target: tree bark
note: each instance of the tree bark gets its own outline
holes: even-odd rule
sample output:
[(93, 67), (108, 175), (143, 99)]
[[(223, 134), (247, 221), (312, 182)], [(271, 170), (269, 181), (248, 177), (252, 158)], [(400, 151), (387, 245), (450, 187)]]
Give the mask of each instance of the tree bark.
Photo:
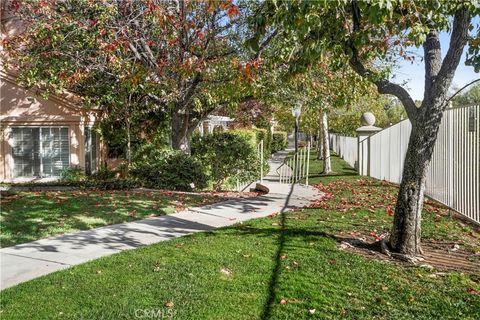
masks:
[(317, 146), (316, 144), (317, 152), (317, 160), (321, 160), (323, 159), (322, 142), (322, 130), (319, 128), (317, 136)]
[(393, 250), (402, 254), (414, 256), (423, 253), (420, 246), (421, 232), (421, 214), (423, 206), (425, 183), (426, 177), (436, 140), (443, 113), (447, 107), (446, 96), (467, 40), (467, 31), (470, 20), (469, 12), (465, 9), (456, 12), (455, 16), (449, 50), (442, 62), (438, 30), (431, 29), (424, 44), (425, 60), (425, 86), (424, 99), (421, 106), (416, 112), (409, 141), (400, 188), (395, 209), (394, 222), (390, 239), (390, 245)]
[(125, 109), (125, 122), (126, 126), (127, 146), (126, 154), (127, 162), (126, 173), (128, 176), (131, 163), (132, 156), (131, 145), (131, 129), (130, 118), (128, 110), (128, 106), (126, 111)]
[(322, 139), (323, 169), (323, 173), (326, 174), (331, 173), (332, 169), (331, 168), (330, 147), (329, 145), (328, 124), (328, 118), (326, 110), (322, 110), (321, 113), (321, 125)]
[(186, 154), (190, 154), (189, 131), (189, 118), (188, 113), (184, 112), (173, 111), (171, 117), (171, 145), (174, 150), (180, 150), (186, 153)]
[(426, 175), (428, 171), (444, 109), (443, 104), (434, 104), (430, 105), (423, 105), (424, 108), (417, 119), (418, 125), (412, 126), (412, 129), (407, 150), (400, 188), (396, 203), (394, 221), (390, 239), (390, 244), (394, 251), (404, 254), (413, 256), (423, 253), (420, 246), (421, 232), (421, 214), (423, 206), (424, 194)]

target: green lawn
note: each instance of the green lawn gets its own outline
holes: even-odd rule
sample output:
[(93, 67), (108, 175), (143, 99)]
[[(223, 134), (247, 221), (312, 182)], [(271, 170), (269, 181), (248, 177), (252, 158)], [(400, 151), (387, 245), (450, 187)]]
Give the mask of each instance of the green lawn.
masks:
[(212, 194), (187, 194), (167, 192), (98, 191), (78, 191), (44, 192), (2, 192), (0, 199), (0, 243), (2, 247), (6, 247), (64, 233), (94, 228), (107, 225), (131, 221), (148, 217), (173, 213), (184, 208), (218, 201), (219, 197)]
[[(392, 218), (386, 210), (394, 201), (395, 187), (372, 179), (361, 179), (340, 160), (334, 156), (334, 169), (339, 175), (324, 178), (318, 174), (320, 166), (316, 160), (312, 165), (312, 181), (333, 193), (332, 199), (316, 203), (314, 207), (256, 220), (210, 232), (200, 233), (103, 258), (37, 279), (1, 292), (1, 319), (132, 319), (141, 315), (145, 319), (154, 319), (157, 314), (178, 319), (480, 319), (480, 275), (473, 273), (448, 273), (444, 276), (435, 276), (436, 270), (395, 264), (391, 262), (374, 259), (339, 249), (336, 237), (343, 234), (363, 235), (374, 242), (373, 232), (380, 234), (389, 228)], [(456, 241), (466, 250), (478, 250), (478, 234), (471, 229), (446, 216), (444, 210), (432, 203), (427, 205), (424, 219), (425, 237), (427, 241)]]

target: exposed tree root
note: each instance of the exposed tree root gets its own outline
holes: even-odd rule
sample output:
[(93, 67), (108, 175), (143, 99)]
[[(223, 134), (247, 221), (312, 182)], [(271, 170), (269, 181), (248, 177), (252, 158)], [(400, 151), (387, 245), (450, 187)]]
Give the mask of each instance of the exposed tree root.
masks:
[[(378, 241), (380, 248), (380, 252), (388, 256), (396, 259), (414, 264), (416, 264), (425, 260), (423, 257), (419, 256), (410, 255), (393, 252), (390, 251), (390, 249), (389, 242), (385, 239), (381, 239), (383, 240)], [(423, 250), (420, 249), (421, 255), (423, 255)]]

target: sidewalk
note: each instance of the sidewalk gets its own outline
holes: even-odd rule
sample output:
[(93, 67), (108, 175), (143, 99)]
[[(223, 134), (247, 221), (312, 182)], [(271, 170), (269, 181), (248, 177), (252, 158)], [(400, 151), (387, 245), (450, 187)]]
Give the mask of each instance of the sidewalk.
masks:
[(4, 289), (40, 276), (91, 260), (116, 253), (124, 250), (128, 250), (193, 233), (231, 225), (243, 221), (307, 205), (310, 201), (322, 195), (318, 190), (308, 186), (280, 184), (276, 173), (288, 151), (276, 153), (269, 162), (271, 170), (264, 179), (263, 185), (269, 188), (270, 193), (253, 198), (241, 199), (234, 199), (207, 206), (193, 208), (173, 214), (127, 223), (107, 226), (95, 229), (68, 234), (0, 249), (0, 288)]

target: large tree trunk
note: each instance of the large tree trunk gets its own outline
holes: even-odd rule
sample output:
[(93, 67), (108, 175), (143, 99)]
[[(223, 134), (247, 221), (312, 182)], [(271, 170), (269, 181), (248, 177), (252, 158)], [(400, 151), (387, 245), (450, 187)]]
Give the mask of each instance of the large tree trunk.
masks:
[(327, 112), (322, 110), (321, 115), (321, 129), (323, 158), (323, 173), (326, 174), (331, 173), (332, 169), (331, 170), (330, 148), (329, 144), (328, 125), (328, 121)]
[(446, 96), (467, 40), (467, 29), (470, 19), (468, 11), (464, 9), (456, 12), (452, 32), (450, 47), (443, 61), (441, 55), (439, 33), (436, 29), (431, 29), (423, 46), (425, 54), (425, 84), (424, 99), (420, 108), (412, 112), (408, 105), (404, 103), (412, 122), (412, 130), (405, 160), (403, 175), (395, 210), (394, 223), (390, 240), (390, 244), (394, 251), (407, 255), (413, 256), (423, 253), (420, 246), (421, 232), (421, 215), (423, 204), (426, 175), (432, 155), (443, 113), (447, 106)]
[(435, 106), (430, 108), (424, 105), (425, 110), (433, 110), (429, 112), (423, 112), (417, 120), (418, 125), (413, 126), (405, 159), (401, 185), (397, 199), (395, 210), (394, 223), (390, 239), (390, 244), (394, 251), (404, 254), (413, 256), (423, 253), (420, 246), (421, 232), (421, 214), (423, 206), (426, 176), (429, 166), (436, 140), (443, 113), (443, 106)]
[(187, 113), (183, 112), (172, 112), (171, 121), (171, 145), (174, 150), (180, 150), (188, 154), (190, 153), (189, 134), (189, 118)]

